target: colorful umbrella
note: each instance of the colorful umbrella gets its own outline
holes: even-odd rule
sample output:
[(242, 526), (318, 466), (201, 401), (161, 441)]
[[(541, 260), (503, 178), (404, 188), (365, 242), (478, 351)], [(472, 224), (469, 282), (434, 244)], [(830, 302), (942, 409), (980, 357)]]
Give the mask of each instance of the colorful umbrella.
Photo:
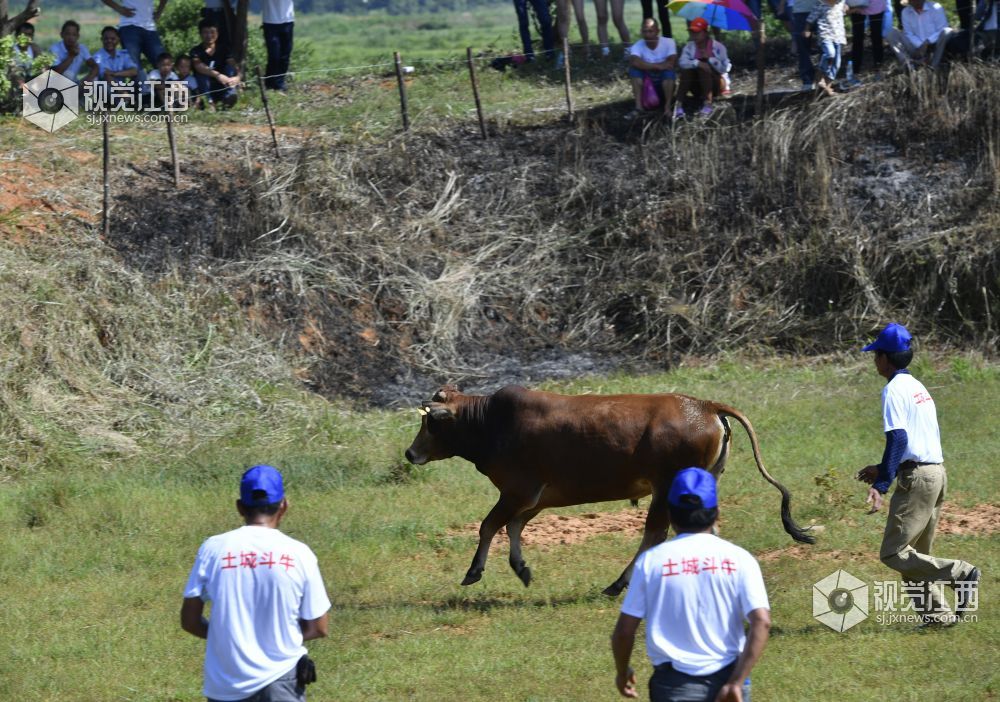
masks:
[(700, 17), (705, 19), (711, 26), (724, 30), (735, 30), (752, 31), (751, 20), (755, 20), (755, 16), (752, 10), (741, 0), (672, 0), (668, 5), (668, 9), (689, 21)]

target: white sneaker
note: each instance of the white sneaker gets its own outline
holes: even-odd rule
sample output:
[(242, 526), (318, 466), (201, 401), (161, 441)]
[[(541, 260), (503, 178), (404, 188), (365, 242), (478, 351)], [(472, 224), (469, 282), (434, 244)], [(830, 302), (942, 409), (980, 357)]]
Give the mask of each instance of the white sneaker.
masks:
[(601, 55), (602, 57), (606, 57), (610, 56), (610, 47), (606, 46), (602, 46), (601, 49)]

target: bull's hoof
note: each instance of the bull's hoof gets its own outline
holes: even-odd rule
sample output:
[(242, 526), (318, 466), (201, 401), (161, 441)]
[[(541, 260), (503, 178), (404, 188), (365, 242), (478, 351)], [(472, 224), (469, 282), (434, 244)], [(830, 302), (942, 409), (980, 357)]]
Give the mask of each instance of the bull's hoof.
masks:
[(525, 587), (529, 586), (532, 578), (532, 574), (530, 568), (524, 565), (521, 569), (516, 571), (517, 575), (524, 585)]
[(603, 594), (610, 597), (618, 597), (625, 588), (625, 584), (616, 581), (602, 591), (602, 595)]
[(477, 572), (469, 571), (460, 585), (465, 586), (471, 585), (481, 580), (482, 576), (482, 572)]

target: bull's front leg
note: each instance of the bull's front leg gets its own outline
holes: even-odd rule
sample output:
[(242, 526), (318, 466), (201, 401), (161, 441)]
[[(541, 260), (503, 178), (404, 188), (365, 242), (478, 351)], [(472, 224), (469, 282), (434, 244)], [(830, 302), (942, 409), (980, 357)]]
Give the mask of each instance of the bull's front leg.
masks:
[[(532, 498), (519, 490), (518, 492), (502, 492), (498, 501), (488, 514), (481, 524), (479, 531), (479, 544), (469, 569), (461, 584), (465, 586), (473, 584), (481, 579), (485, 566), (489, 550), (493, 539), (499, 529), (510, 521), (516, 514), (533, 505)], [(537, 489), (535, 495), (537, 500)]]

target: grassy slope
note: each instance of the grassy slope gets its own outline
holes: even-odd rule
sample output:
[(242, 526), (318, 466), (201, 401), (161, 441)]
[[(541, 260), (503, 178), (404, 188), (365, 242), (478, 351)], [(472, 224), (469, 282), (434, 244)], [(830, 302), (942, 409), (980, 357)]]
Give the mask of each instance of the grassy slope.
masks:
[[(633, 534), (608, 535), (579, 544), (526, 550), (537, 581), (526, 591), (510, 573), (501, 550), (495, 550), (483, 582), (466, 590), (457, 585), (474, 548), (473, 535), (451, 536), (449, 530), (481, 518), (496, 497), (490, 484), (458, 459), (400, 478), (399, 457), (417, 424), (411, 412), (349, 413), (315, 400), (255, 437), (290, 398), (279, 393), (266, 399), (260, 415), (246, 414), (239, 436), (187, 440), (102, 470), (82, 461), (70, 471), (48, 470), (0, 491), (0, 579), (12, 652), (0, 665), (0, 697), (7, 699), (196, 699), (202, 645), (179, 631), (176, 616), (181, 586), (200, 539), (235, 525), (231, 488), (241, 466), (258, 459), (285, 467), (293, 506), (285, 529), (317, 550), (334, 604), (330, 639), (311, 646), (321, 671), (315, 699), (613, 700), (607, 638), (616, 615), (615, 604), (597, 593), (616, 575), (636, 542)], [(999, 641), (991, 579), (983, 587), (979, 623), (936, 634), (866, 622), (845, 634), (835, 634), (810, 619), (810, 585), (841, 566), (866, 581), (890, 577), (875, 556), (884, 517), (864, 515), (861, 487), (849, 474), (879, 454), (877, 402), (880, 381), (863, 361), (854, 358), (798, 366), (730, 361), (648, 377), (589, 378), (554, 388), (574, 392), (681, 390), (730, 402), (745, 410), (757, 426), (768, 468), (793, 491), (796, 519), (828, 527), (807, 561), (784, 557), (764, 567), (774, 609), (775, 637), (753, 680), (761, 700), (917, 698), (911, 680), (921, 678), (920, 699), (982, 698), (997, 688), (992, 658)], [(937, 397), (951, 479), (948, 511), (998, 499), (991, 463), (996, 441), (980, 418), (989, 414), (1000, 386), (1000, 370), (974, 360), (937, 358), (916, 368)], [(757, 553), (790, 545), (778, 523), (776, 495), (755, 472), (745, 438), (737, 433), (735, 452), (723, 482), (724, 535)], [(1000, 564), (998, 536), (939, 538), (937, 552), (973, 560), (992, 573)], [(640, 655), (640, 676), (649, 669)], [(622, 502), (604, 509), (629, 509)]]

